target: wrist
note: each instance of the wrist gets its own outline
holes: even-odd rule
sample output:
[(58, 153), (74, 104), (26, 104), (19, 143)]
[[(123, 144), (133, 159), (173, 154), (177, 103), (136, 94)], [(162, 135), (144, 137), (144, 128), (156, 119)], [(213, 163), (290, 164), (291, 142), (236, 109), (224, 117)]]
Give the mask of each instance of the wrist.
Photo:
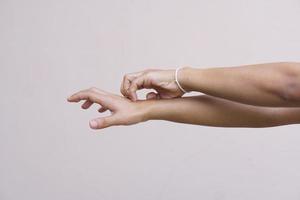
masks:
[(168, 100), (139, 100), (135, 103), (137, 104), (137, 109), (139, 114), (140, 122), (145, 122), (149, 120), (160, 119), (160, 116), (163, 114), (164, 108), (163, 109), (164, 105), (165, 107), (164, 102)]
[(196, 70), (193, 68), (188, 66), (186, 67), (181, 68), (179, 72), (178, 73), (178, 81), (181, 86), (185, 91), (189, 92), (193, 91), (193, 88), (191, 87), (191, 83), (193, 72)]
[(139, 117), (139, 122), (145, 122), (149, 120), (151, 120), (151, 116), (152, 112), (151, 107), (153, 107), (152, 103), (150, 102), (154, 100), (139, 100), (133, 103), (137, 104), (136, 105), (136, 109), (138, 114), (137, 114)]

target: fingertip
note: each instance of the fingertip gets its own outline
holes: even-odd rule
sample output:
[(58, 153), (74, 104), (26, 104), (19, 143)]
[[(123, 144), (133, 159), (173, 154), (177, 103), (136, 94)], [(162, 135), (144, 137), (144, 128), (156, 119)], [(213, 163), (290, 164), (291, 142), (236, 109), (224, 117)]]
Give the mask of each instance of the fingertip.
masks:
[(133, 95), (129, 94), (129, 95), (125, 97), (132, 101), (134, 101), (134, 99)]
[(70, 96), (66, 99), (70, 102), (74, 102), (78, 99), (76, 99), (76, 95), (74, 94)]
[(68, 97), (67, 100), (69, 102), (73, 102), (73, 99), (70, 97)]
[(134, 91), (131, 95), (131, 98), (133, 101), (137, 101), (137, 95)]
[(138, 101), (137, 100), (137, 99), (133, 97), (131, 100), (134, 102)]
[(96, 120), (91, 120), (89, 123), (90, 128), (95, 129), (99, 128), (98, 127), (98, 124)]
[(120, 92), (125, 98), (127, 94), (126, 93), (122, 88)]

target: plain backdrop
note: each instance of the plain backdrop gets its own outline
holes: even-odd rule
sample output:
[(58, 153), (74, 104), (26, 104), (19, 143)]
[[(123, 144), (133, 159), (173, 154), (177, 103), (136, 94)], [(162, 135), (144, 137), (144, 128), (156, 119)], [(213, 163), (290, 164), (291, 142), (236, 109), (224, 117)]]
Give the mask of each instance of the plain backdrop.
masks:
[[(300, 199), (300, 128), (296, 125), (262, 129), (232, 128), (215, 128), (161, 121), (151, 121), (133, 126), (122, 126), (96, 131), (89, 129), (88, 121), (98, 116), (95, 105), (89, 111), (80, 110), (80, 104), (68, 104), (66, 98), (75, 91), (93, 86), (118, 94), (123, 74), (150, 68), (170, 69), (183, 65), (198, 67), (232, 66), (268, 62), (300, 60), (300, 0), (228, 0), (224, 1), (210, 0), (165, 0), (84, 0), (0, 0), (0, 196), (0, 200), (86, 200), (180, 200), (184, 199), (193, 200), (265, 200)], [(142, 99), (147, 91), (140, 91), (139, 95)]]

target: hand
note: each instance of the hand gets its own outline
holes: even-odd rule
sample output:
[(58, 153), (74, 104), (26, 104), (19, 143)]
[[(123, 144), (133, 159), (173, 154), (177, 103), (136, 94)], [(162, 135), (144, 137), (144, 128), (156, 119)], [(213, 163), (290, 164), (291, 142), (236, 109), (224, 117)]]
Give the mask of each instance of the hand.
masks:
[(136, 91), (142, 89), (154, 89), (158, 93), (152, 92), (148, 93), (146, 97), (148, 99), (168, 99), (173, 98), (180, 97), (184, 94), (177, 85), (175, 81), (175, 70), (162, 70), (151, 69), (143, 71), (134, 73), (126, 74), (123, 79), (121, 86), (120, 91), (124, 96), (134, 101), (138, 100), (137, 96)]
[(89, 124), (92, 129), (100, 129), (112, 126), (119, 125), (129, 125), (138, 123), (146, 120), (144, 117), (144, 110), (140, 103), (136, 102), (133, 102), (126, 98), (122, 97), (118, 95), (112, 94), (96, 88), (92, 88), (85, 90), (83, 90), (74, 94), (68, 98), (68, 102), (79, 102), (82, 100), (86, 100), (82, 105), (82, 109), (87, 109), (94, 103), (98, 103), (101, 107), (98, 111), (102, 113), (107, 110), (111, 111), (111, 116), (102, 117), (95, 119), (91, 120)]

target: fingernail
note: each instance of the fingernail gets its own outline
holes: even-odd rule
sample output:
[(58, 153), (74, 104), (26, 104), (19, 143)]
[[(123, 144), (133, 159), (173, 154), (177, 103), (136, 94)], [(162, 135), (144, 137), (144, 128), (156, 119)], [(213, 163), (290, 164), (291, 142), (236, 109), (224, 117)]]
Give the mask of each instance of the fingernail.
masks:
[(94, 129), (97, 128), (97, 122), (95, 120), (91, 120), (93, 121), (90, 121), (90, 127)]

